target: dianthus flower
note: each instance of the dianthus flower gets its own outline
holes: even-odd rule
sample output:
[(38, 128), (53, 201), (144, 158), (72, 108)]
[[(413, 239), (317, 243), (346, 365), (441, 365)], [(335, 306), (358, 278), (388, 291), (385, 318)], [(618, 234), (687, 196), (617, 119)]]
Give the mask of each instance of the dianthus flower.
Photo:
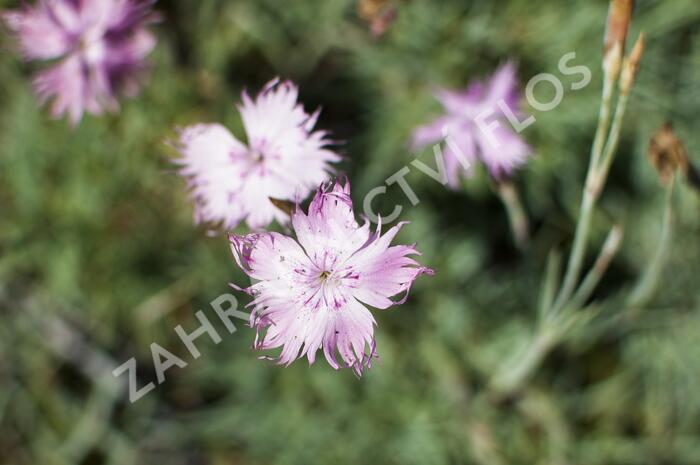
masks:
[(379, 226), (373, 233), (368, 222), (359, 225), (354, 216), (349, 184), (337, 182), (320, 187), (305, 214), (298, 206), (292, 217), (292, 226), (297, 239), (274, 232), (230, 236), (234, 257), (241, 269), (253, 280), (253, 284), (244, 290), (253, 295), (251, 325), (257, 329), (255, 348), (260, 349), (282, 348), (277, 362), (286, 366), (305, 355), (310, 364), (314, 363), (317, 351), (321, 349), (332, 368), (349, 367), (359, 376), (369, 367), (376, 356), (374, 329), (375, 321), (367, 306), (384, 309), (404, 302), (414, 279), (423, 274), (433, 274), (432, 270), (418, 264), (411, 256), (419, 254), (413, 245), (389, 245), (404, 224), (398, 224), (382, 235)]
[(50, 60), (54, 63), (35, 77), (33, 85), (41, 103), (52, 101), (51, 112), (55, 119), (67, 114), (72, 124), (77, 124), (85, 111), (94, 114), (100, 114), (105, 110), (116, 112), (119, 108), (117, 97), (120, 93), (129, 96), (135, 95), (139, 88), (141, 74), (145, 67), (145, 58), (155, 46), (156, 38), (144, 27), (156, 19), (151, 10), (153, 0), (38, 0), (34, 6), (26, 6), (22, 9), (3, 12), (2, 17), (11, 30), (16, 34), (22, 54), (26, 60)]
[(253, 102), (245, 91), (242, 96), (243, 103), (239, 108), (247, 136), (247, 144), (234, 137), (229, 130), (219, 124), (199, 124), (183, 129), (176, 145), (182, 157), (175, 161), (181, 166), (179, 173), (188, 179), (195, 202), (195, 215), (197, 222), (220, 223), (229, 230), (244, 220), (251, 229), (265, 228), (275, 219), (280, 223), (288, 222), (288, 215), (274, 205), (270, 199), (293, 201), (308, 196), (318, 185), (327, 180), (331, 171), (330, 163), (340, 160), (340, 156), (327, 148), (331, 142), (324, 131), (313, 131), (319, 113), (307, 114), (297, 101), (298, 88), (290, 82), (280, 83), (276, 80), (269, 83)]
[[(506, 63), (486, 83), (475, 81), (465, 91), (453, 91), (441, 88), (437, 90), (435, 95), (445, 109), (446, 114), (423, 126), (418, 127), (413, 133), (413, 147), (420, 148), (448, 139), (447, 147), (444, 152), (444, 161), (447, 179), (451, 187), (458, 188), (460, 173), (467, 174), (467, 169), (476, 162), (483, 162), (492, 178), (499, 180), (510, 177), (517, 168), (525, 164), (532, 152), (530, 148), (512, 128), (507, 120), (503, 107), (513, 115), (518, 115), (519, 96), (515, 66), (511, 63)], [(477, 121), (481, 117), (484, 123), (481, 127)], [(493, 125), (485, 130), (484, 125)]]

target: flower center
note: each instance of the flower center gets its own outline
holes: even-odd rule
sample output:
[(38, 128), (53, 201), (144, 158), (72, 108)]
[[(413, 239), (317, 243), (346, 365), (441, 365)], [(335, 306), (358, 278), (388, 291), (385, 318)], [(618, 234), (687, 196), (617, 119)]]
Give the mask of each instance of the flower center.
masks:
[(323, 271), (319, 276), (319, 278), (322, 280), (320, 281), (325, 281), (329, 278), (331, 273), (328, 271)]
[(251, 158), (253, 162), (253, 163), (258, 164), (263, 162), (264, 158), (264, 157), (261, 151), (257, 150), (251, 150), (250, 153)]
[(89, 31), (81, 37), (78, 47), (84, 58), (90, 63), (95, 63), (103, 59), (105, 52), (104, 44), (101, 36), (95, 32)]

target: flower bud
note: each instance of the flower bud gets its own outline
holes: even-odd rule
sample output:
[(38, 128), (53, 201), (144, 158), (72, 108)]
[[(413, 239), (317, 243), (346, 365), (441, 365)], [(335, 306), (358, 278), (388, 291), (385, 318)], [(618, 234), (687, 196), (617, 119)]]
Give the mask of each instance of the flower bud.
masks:
[(396, 19), (398, 10), (394, 0), (359, 0), (357, 9), (359, 16), (369, 22), (372, 32), (375, 37), (379, 37), (383, 35), (390, 26)]
[(634, 0), (611, 0), (605, 37), (604, 48), (605, 56), (613, 49), (615, 45), (619, 43), (622, 53), (624, 53), (625, 45), (634, 6)]
[(652, 165), (656, 170), (663, 185), (669, 185), (673, 180), (675, 175), (679, 170), (687, 175), (689, 171), (689, 162), (687, 152), (683, 143), (673, 130), (671, 124), (667, 122), (654, 134), (650, 141), (648, 152), (648, 156)]
[(624, 61), (621, 74), (620, 83), (621, 91), (626, 94), (630, 92), (638, 73), (645, 46), (645, 35), (642, 31), (639, 36), (631, 53)]
[(625, 50), (625, 46), (632, 15), (634, 0), (611, 0), (604, 43), (604, 48), (603, 67), (607, 80), (614, 82), (619, 75)]

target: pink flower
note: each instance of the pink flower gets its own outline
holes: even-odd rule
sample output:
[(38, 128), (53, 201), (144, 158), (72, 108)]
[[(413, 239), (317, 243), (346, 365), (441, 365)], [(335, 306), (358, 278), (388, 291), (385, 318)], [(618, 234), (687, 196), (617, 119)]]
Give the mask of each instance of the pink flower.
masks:
[(200, 124), (188, 127), (181, 131), (177, 147), (183, 157), (175, 161), (181, 165), (180, 174), (188, 179), (195, 202), (195, 214), (197, 222), (221, 223), (227, 229), (235, 228), (243, 219), (253, 229), (264, 228), (276, 219), (280, 223), (288, 223), (288, 215), (273, 205), (269, 198), (294, 201), (308, 196), (316, 186), (327, 180), (331, 169), (329, 163), (339, 161), (340, 156), (325, 148), (330, 142), (323, 131), (313, 131), (319, 112), (309, 115), (297, 101), (298, 88), (290, 82), (279, 83), (275, 79), (267, 85), (254, 101), (244, 92), (242, 96), (243, 103), (239, 108), (247, 135), (247, 144), (240, 142), (224, 127), (218, 124)]
[[(322, 348), (329, 364), (337, 370), (341, 365), (351, 368), (360, 376), (376, 356), (374, 332), (375, 319), (365, 305), (383, 309), (404, 302), (413, 281), (422, 274), (433, 274), (432, 270), (420, 265), (409, 256), (419, 254), (413, 246), (389, 245), (404, 224), (395, 226), (382, 236), (379, 229), (372, 233), (368, 221), (361, 226), (355, 220), (349, 185), (338, 183), (321, 186), (310, 205), (306, 215), (298, 206), (291, 221), (297, 239), (273, 232), (230, 236), (233, 254), (238, 265), (255, 283), (243, 290), (254, 296), (251, 323), (257, 330), (255, 346), (258, 350), (283, 347), (277, 362), (288, 365), (305, 355), (310, 364), (314, 363), (317, 351)], [(406, 295), (400, 300), (391, 299), (401, 293)], [(342, 358), (339, 364), (336, 353)]]
[(57, 60), (55, 64), (37, 75), (34, 81), (34, 87), (42, 103), (52, 100), (51, 112), (54, 119), (66, 114), (74, 125), (80, 120), (84, 111), (94, 114), (101, 114), (103, 110), (118, 111), (117, 93), (122, 93), (131, 96), (138, 92), (140, 72), (145, 68), (144, 58), (155, 46), (155, 37), (143, 28), (146, 24), (156, 19), (151, 13), (152, 0), (38, 0), (35, 6), (27, 6), (20, 10), (3, 12), (2, 17), (12, 31), (17, 34), (20, 49), (26, 60)]
[[(512, 128), (501, 106), (505, 105), (513, 115), (518, 115), (518, 102), (520, 98), (518, 91), (515, 66), (511, 63), (506, 63), (492, 76), (488, 83), (474, 82), (465, 91), (436, 90), (436, 97), (444, 107), (446, 114), (427, 125), (419, 127), (413, 132), (413, 146), (418, 149), (447, 139), (444, 160), (448, 181), (451, 187), (458, 188), (460, 173), (467, 174), (466, 163), (482, 162), (495, 180), (510, 177), (517, 168), (525, 164), (532, 152), (530, 148)], [(486, 125), (499, 124), (494, 130), (481, 130), (476, 121), (480, 116)]]

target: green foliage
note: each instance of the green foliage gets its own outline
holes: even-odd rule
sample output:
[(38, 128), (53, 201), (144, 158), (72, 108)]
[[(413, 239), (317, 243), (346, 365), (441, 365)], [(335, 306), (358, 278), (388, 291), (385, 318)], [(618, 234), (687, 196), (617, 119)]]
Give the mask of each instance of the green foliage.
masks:
[[(699, 165), (700, 135), (695, 129), (700, 102), (700, 6), (696, 0), (638, 0), (633, 35), (643, 28), (650, 36), (638, 85), (633, 94), (619, 154), (594, 224), (594, 242), (587, 262), (591, 264), (613, 220), (625, 223), (626, 234), (622, 249), (593, 299), (601, 316), (571, 336), (548, 357), (518, 399), (494, 402), (487, 385), (497, 368), (529, 340), (537, 320), (538, 293), (550, 250), (569, 248), (596, 121), (601, 78), (599, 64), (607, 2), (418, 0), (400, 2), (398, 19), (383, 38), (374, 40), (351, 0), (163, 1), (156, 5), (163, 15), (149, 83), (138, 98), (124, 101), (120, 114), (85, 118), (77, 128), (52, 119), (34, 102), (29, 78), (36, 65), (21, 63), (4, 35), (0, 71), (0, 317), (0, 462), (16, 464), (353, 464), (537, 463), (642, 464), (700, 462), (700, 351), (695, 343), (700, 329), (700, 241), (699, 196), (684, 186), (676, 195), (672, 252), (653, 304), (632, 314), (621, 303), (655, 254), (663, 216), (664, 193), (645, 157), (647, 141), (663, 120), (671, 120)], [(199, 325), (193, 313), (201, 309), (215, 322), (209, 302), (244, 280), (231, 259), (226, 239), (192, 225), (192, 209), (183, 181), (174, 175), (168, 144), (176, 127), (200, 121), (220, 121), (240, 135), (242, 126), (234, 106), (243, 88), (255, 91), (277, 74), (298, 82), (306, 108), (323, 107), (318, 126), (331, 130), (347, 157), (340, 168), (350, 176), (356, 202), (417, 156), (432, 166), (431, 152), (413, 153), (407, 143), (411, 129), (440, 111), (430, 92), (433, 85), (462, 86), (512, 57), (519, 62), (522, 82), (541, 72), (557, 73), (558, 59), (572, 50), (594, 73), (592, 85), (569, 93), (556, 111), (535, 114), (538, 122), (524, 133), (538, 155), (516, 180), (536, 229), (531, 246), (521, 254), (511, 245), (506, 215), (482, 172), (455, 193), (413, 168), (408, 180), (422, 202), (412, 207), (396, 185), (377, 201), (381, 212), (403, 204), (402, 219), (411, 220), (399, 239), (420, 244), (421, 261), (438, 272), (418, 280), (406, 305), (376, 313), (380, 363), (359, 381), (349, 371), (335, 372), (323, 360), (310, 367), (302, 360), (283, 370), (250, 351), (254, 331), (242, 325), (219, 345), (200, 338), (201, 357), (193, 361), (172, 329), (179, 324), (189, 331)], [(116, 389), (111, 370), (134, 355), (139, 363), (139, 385), (155, 379), (149, 347), (154, 341), (189, 362), (187, 368), (167, 370), (167, 381), (133, 405)], [(0, 7), (15, 7), (19, 2), (4, 0)]]

